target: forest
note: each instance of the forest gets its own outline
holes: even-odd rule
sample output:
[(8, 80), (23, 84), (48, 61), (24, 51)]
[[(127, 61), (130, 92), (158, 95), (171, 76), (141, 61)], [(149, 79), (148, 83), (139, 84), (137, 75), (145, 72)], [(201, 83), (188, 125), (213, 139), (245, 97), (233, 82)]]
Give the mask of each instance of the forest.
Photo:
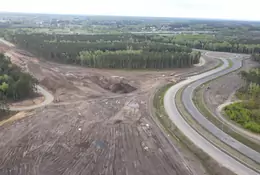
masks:
[[(0, 37), (4, 37), (7, 40), (43, 59), (62, 63), (79, 65), (94, 68), (127, 69), (168, 69), (175, 68), (190, 67), (199, 62), (201, 53), (192, 49), (199, 49), (224, 52), (239, 53), (250, 54), (253, 60), (260, 62), (260, 23), (256, 22), (232, 21), (219, 21), (180, 19), (160, 18), (156, 19), (150, 18), (115, 17), (93, 17), (75, 16), (71, 17), (59, 16), (54, 16), (50, 19), (40, 15), (36, 17), (27, 17), (22, 20), (11, 16), (10, 18), (12, 22), (4, 25), (0, 30)], [(260, 81), (259, 69), (254, 69), (248, 72), (241, 72), (241, 76), (245, 81), (245, 86), (237, 92), (237, 96), (243, 101), (239, 103), (232, 104), (224, 109), (227, 115), (232, 120), (238, 123), (242, 126), (254, 132), (260, 133)], [(21, 76), (11, 75), (4, 73), (0, 73), (1, 95), (2, 97), (15, 100), (23, 98), (31, 94), (37, 81), (28, 75), (20, 72)], [(25, 89), (18, 88), (22, 82), (28, 85)], [(41, 27), (37, 24), (41, 20)], [(8, 61), (5, 57), (5, 61), (1, 65)], [(27, 93), (20, 93), (23, 91)]]
[(43, 34), (15, 34), (9, 36), (6, 39), (19, 46), (19, 47), (29, 51), (42, 58), (63, 63), (76, 64), (89, 67), (100, 68), (116, 68), (139, 69), (156, 69), (190, 67), (194, 64), (198, 64), (201, 54), (197, 51), (192, 51), (191, 47), (183, 46), (178, 44), (153, 41), (145, 36), (133, 35), (134, 34), (106, 35), (65, 35), (59, 34), (55, 35)]
[(189, 67), (199, 62), (200, 53), (192, 51), (191, 48), (215, 51), (238, 53), (252, 54), (254, 59), (259, 59), (260, 47), (260, 22), (255, 22), (220, 20), (185, 19), (171, 18), (156, 18), (134, 17), (91, 16), (75, 16), (52, 15), (47, 17), (46, 15), (29, 15), (23, 14), (24, 18), (21, 19), (8, 14), (10, 21), (0, 29), (0, 36), (26, 50), (41, 58), (62, 63), (82, 65), (88, 67), (102, 68), (151, 69), (166, 69), (180, 67)]
[(150, 40), (160, 42), (176, 44), (192, 48), (208, 50), (215, 51), (227, 52), (236, 53), (252, 54), (256, 53), (260, 53), (260, 40), (256, 38), (253, 37), (253, 36), (246, 38), (248, 36), (232, 36), (234, 37), (229, 36), (225, 36), (224, 34), (219, 33), (217, 34), (181, 34), (169, 36), (167, 34), (166, 36), (160, 35), (151, 35), (146, 37), (150, 39)]
[(3, 113), (7, 108), (6, 102), (9, 101), (15, 101), (24, 99), (32, 96), (35, 94), (36, 86), (39, 82), (29, 74), (27, 73), (22, 72), (20, 68), (17, 66), (11, 63), (10, 59), (4, 55), (5, 54), (0, 53), (0, 113)]
[(149, 34), (134, 34), (130, 33), (112, 34), (95, 34), (91, 35), (81, 34), (65, 34), (27, 33), (20, 32), (6, 35), (4, 37), (21, 48), (29, 51), (39, 57), (62, 63), (82, 65), (83, 66), (97, 68), (114, 68), (118, 69), (122, 68), (133, 69), (163, 69), (189, 67), (199, 62), (200, 53), (192, 50), (191, 48), (201, 49), (215, 51), (251, 54), (254, 60), (260, 60), (259, 52), (260, 54), (260, 40), (253, 35), (248, 33), (240, 36), (236, 35), (235, 36), (227, 35), (230, 33), (202, 34), (181, 34), (171, 35)]
[(245, 71), (241, 71), (241, 76), (244, 80), (246, 85), (237, 92), (237, 97), (243, 101), (241, 102), (232, 104), (232, 105), (227, 106), (224, 110), (228, 117), (239, 124), (243, 127), (250, 130), (251, 131), (256, 133), (260, 133), (260, 69), (256, 68), (251, 70), (247, 72)]

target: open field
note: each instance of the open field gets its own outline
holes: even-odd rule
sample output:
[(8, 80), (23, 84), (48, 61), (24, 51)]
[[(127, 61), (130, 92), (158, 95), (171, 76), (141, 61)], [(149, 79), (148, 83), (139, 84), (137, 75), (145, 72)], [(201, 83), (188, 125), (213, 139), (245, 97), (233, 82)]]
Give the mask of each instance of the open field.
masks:
[(54, 102), (48, 106), (30, 112), (19, 120), (6, 123), (0, 127), (0, 155), (0, 174), (94, 174), (131, 174), (135, 175), (148, 174), (177, 174), (181, 175), (192, 174), (197, 167), (193, 167), (193, 163), (187, 161), (188, 157), (182, 157), (178, 149), (173, 147), (151, 118), (148, 103), (150, 97), (158, 86), (177, 79), (179, 75), (201, 70), (216, 66), (216, 62), (212, 59), (208, 59), (207, 65), (188, 69), (177, 69), (158, 72), (107, 70), (90, 69), (42, 61), (20, 50), (3, 47), (14, 63), (33, 74), (48, 91), (54, 95)]
[[(228, 125), (223, 125), (222, 120), (217, 120), (212, 113), (218, 113), (217, 107), (223, 103), (232, 100), (232, 94), (244, 83), (238, 75), (237, 71), (220, 78), (226, 72), (238, 66), (233, 60), (252, 56), (252, 60), (260, 61), (260, 22), (199, 19), (138, 17), (89, 16), (79, 15), (29, 14), (0, 13), (0, 52), (6, 52), (1, 58), (0, 83), (0, 110), (4, 115), (0, 117), (0, 175), (110, 175), (231, 175), (236, 174), (247, 175), (260, 174), (253, 169), (259, 169), (259, 146), (252, 137), (248, 140), (245, 134), (231, 130), (232, 122)], [(196, 93), (197, 106), (202, 111), (198, 111), (192, 100), (192, 93), (197, 83), (205, 82)], [(242, 69), (247, 70), (257, 64), (247, 60)], [(6, 57), (10, 57), (12, 62), (22, 68), (15, 72), (11, 63)], [(23, 71), (30, 73), (29, 79), (23, 78)], [(43, 94), (33, 99), (29, 94)], [(6, 100), (10, 103), (9, 113), (5, 104)], [(176, 84), (166, 92), (168, 85)], [(206, 83), (205, 79), (211, 80), (210, 84)], [(32, 74), (38, 81), (33, 81)], [(250, 147), (256, 151), (249, 150), (246, 146)], [(22, 87), (26, 85), (32, 85), (27, 88)], [(181, 89), (184, 84), (188, 86)], [(195, 79), (195, 84), (191, 83)]]

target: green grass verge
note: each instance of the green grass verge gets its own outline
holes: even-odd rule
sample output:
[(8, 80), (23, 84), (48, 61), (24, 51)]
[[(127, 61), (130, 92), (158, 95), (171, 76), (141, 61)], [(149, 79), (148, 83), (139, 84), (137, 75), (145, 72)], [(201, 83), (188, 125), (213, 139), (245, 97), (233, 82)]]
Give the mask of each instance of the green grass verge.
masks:
[(173, 84), (168, 84), (156, 92), (154, 97), (153, 100), (153, 105), (155, 109), (155, 116), (156, 118), (160, 123), (166, 133), (170, 136), (172, 140), (177, 141), (181, 146), (185, 148), (194, 154), (202, 163), (206, 169), (208, 173), (208, 174), (213, 175), (224, 175), (222, 174), (229, 175), (235, 175), (235, 174), (226, 168), (221, 166), (217, 162), (201, 149), (194, 144), (175, 126), (166, 113), (164, 107), (164, 96), (166, 92)]
[(192, 129), (194, 129), (207, 140), (220, 149), (224, 152), (243, 164), (247, 165), (248, 166), (257, 171), (260, 171), (260, 165), (256, 162), (253, 160), (252, 160), (245, 155), (242, 154), (238, 151), (234, 149), (228, 145), (223, 142), (213, 135), (197, 122), (187, 111), (185, 107), (182, 102), (182, 99), (181, 99), (183, 91), (185, 88), (186, 87), (183, 88), (177, 92), (176, 97), (176, 104), (179, 111), (188, 124), (194, 128)]
[[(168, 84), (162, 88), (158, 91), (156, 93), (153, 100), (153, 105), (155, 109), (155, 114), (156, 118), (160, 123), (164, 130), (175, 142), (176, 144), (176, 141), (188, 150), (192, 152), (202, 163), (207, 170), (208, 174), (215, 175), (236, 175), (228, 169), (218, 164), (218, 162), (217, 162), (201, 149), (194, 144), (175, 126), (169, 118), (165, 111), (163, 99), (166, 92), (173, 84)], [(219, 61), (221, 62), (216, 66), (213, 68), (209, 70), (211, 70), (223, 65), (223, 61)], [(231, 60), (229, 60), (229, 67), (232, 67), (232, 63), (233, 64)], [(179, 93), (179, 98), (181, 97), (181, 93)], [(178, 102), (177, 102), (177, 104), (183, 104)], [(192, 123), (192, 119), (187, 119), (190, 120)]]
[(213, 124), (219, 128), (224, 132), (228, 134), (235, 139), (242, 143), (258, 152), (260, 152), (260, 146), (256, 143), (245, 137), (234, 131), (226, 124), (217, 117), (214, 116), (214, 114), (212, 114), (205, 103), (203, 96), (203, 88), (201, 87), (207, 87), (210, 83), (212, 81), (210, 81), (195, 89), (193, 97), (193, 101), (195, 105), (203, 115), (207, 117), (207, 119), (213, 123)]
[(253, 101), (242, 101), (244, 102), (239, 102), (226, 106), (224, 109), (225, 114), (229, 117), (229, 119), (235, 122), (243, 128), (255, 133), (259, 134), (260, 132), (260, 123), (256, 121), (258, 117), (260, 112), (259, 107), (259, 105), (255, 105), (255, 102)]
[[(256, 162), (253, 160), (252, 160), (245, 155), (241, 154), (239, 151), (235, 150), (228, 145), (227, 145), (223, 142), (219, 140), (215, 136), (210, 133), (198, 123), (193, 118), (186, 110), (183, 104), (182, 105), (181, 95), (184, 88), (178, 92), (176, 96), (176, 103), (180, 113), (181, 113), (183, 117), (189, 124), (191, 126), (198, 132), (206, 139), (219, 148), (228, 154), (242, 163), (247, 165), (258, 171), (260, 170), (260, 165)], [(204, 111), (204, 116), (207, 116), (211, 114), (210, 111)], [(229, 64), (228, 68), (232, 67), (233, 64), (231, 60), (229, 60)]]
[(258, 152), (260, 152), (260, 147), (259, 145), (244, 137), (232, 130), (228, 125), (224, 123), (212, 114), (208, 108), (206, 106), (203, 96), (203, 91), (201, 87), (200, 89), (196, 89), (193, 97), (193, 101), (196, 106), (203, 115), (216, 126), (226, 133), (233, 137), (235, 139), (253, 149), (257, 151)]

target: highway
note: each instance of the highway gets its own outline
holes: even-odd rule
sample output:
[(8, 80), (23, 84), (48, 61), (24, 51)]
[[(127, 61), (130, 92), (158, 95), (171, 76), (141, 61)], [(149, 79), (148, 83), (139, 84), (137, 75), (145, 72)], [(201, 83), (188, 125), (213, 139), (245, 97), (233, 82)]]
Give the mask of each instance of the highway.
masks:
[[(184, 104), (191, 113), (195, 119), (198, 115), (194, 116), (194, 106), (196, 111), (197, 110), (192, 101), (192, 89), (195, 90), (196, 86), (201, 84), (205, 81), (208, 81), (215, 78), (237, 69), (241, 67), (241, 60), (233, 59), (234, 63), (232, 67), (228, 69), (229, 65), (227, 59), (220, 58), (224, 63), (222, 66), (204, 73), (190, 77), (183, 81), (171, 87), (166, 93), (164, 99), (164, 103), (165, 109), (169, 117), (172, 121), (178, 128), (187, 137), (197, 146), (203, 150), (219, 163), (221, 165), (229, 169), (235, 173), (239, 175), (259, 175), (259, 173), (246, 166), (216, 147), (202, 136), (198, 133), (186, 122), (177, 109), (176, 104), (175, 98), (178, 91), (187, 85), (189, 87), (185, 89), (183, 93), (182, 99), (185, 104)], [(256, 155), (255, 156), (250, 154), (250, 156), (256, 159), (260, 158)], [(201, 117), (205, 118), (204, 116)]]
[(205, 117), (199, 111), (196, 107), (192, 100), (193, 94), (195, 89), (201, 85), (211, 80), (226, 74), (232, 71), (239, 69), (242, 65), (241, 61), (239, 61), (236, 59), (232, 59), (233, 65), (230, 69), (225, 70), (204, 78), (202, 78), (194, 82), (189, 85), (184, 89), (182, 97), (182, 101), (186, 109), (197, 122), (220, 140), (228, 145), (234, 149), (240, 152), (248, 157), (258, 163), (260, 163), (260, 154), (247, 146), (234, 139), (213, 124)]

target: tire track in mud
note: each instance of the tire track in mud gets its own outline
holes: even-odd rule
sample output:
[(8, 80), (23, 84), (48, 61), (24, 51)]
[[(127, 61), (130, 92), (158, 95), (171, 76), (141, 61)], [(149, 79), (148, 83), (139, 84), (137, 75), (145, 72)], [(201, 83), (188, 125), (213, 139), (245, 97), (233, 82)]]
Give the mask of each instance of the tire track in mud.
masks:
[[(165, 175), (190, 175), (192, 174), (177, 149), (167, 139), (162, 132), (154, 122), (150, 116), (148, 98), (150, 92), (159, 84), (164, 82), (161, 75), (153, 76), (148, 79), (156, 80), (132, 93), (126, 94), (114, 94), (107, 92), (105, 97), (100, 94), (102, 98), (92, 99), (85, 99), (75, 98), (73, 103), (69, 100), (64, 100), (59, 103), (53, 103), (43, 108), (36, 109), (31, 117), (24, 118), (20, 120), (0, 126), (0, 167), (0, 174), (7, 175), (11, 174), (18, 175), (72, 175), (70, 174), (84, 175), (88, 174), (95, 175), (126, 175), (156, 175), (160, 174)], [(59, 74), (52, 69), (54, 65), (38, 62), (58, 76), (64, 76), (63, 73)], [(84, 69), (80, 67), (80, 74), (84, 75), (89, 73)], [(71, 68), (67, 65), (65, 71), (73, 70), (78, 71), (79, 68)], [(65, 67), (59, 64), (61, 70)], [(76, 90), (70, 93), (78, 94)], [(91, 71), (93, 75), (97, 70)], [(196, 68), (197, 71), (203, 68)], [(173, 79), (173, 77), (168, 77), (168, 79)]]
[[(152, 123), (148, 120), (151, 134), (147, 131), (146, 124), (147, 119), (145, 119), (148, 114), (140, 111), (143, 106), (138, 99), (131, 97), (117, 97), (116, 100), (108, 98), (107, 103), (114, 107), (104, 108), (105, 102), (100, 102), (88, 104), (83, 103), (73, 110), (66, 108), (54, 106), (47, 107), (43, 110), (37, 110), (35, 116), (18, 121), (16, 132), (23, 131), (28, 131), (19, 134), (8, 142), (1, 139), (2, 147), (0, 151), (1, 156), (0, 161), (0, 174), (46, 174), (50, 175), (63, 174), (105, 174), (109, 175), (114, 174), (122, 174), (144, 175), (149, 174), (153, 175), (162, 174), (175, 174), (177, 175), (190, 174), (182, 165), (177, 153), (170, 147), (162, 143), (158, 137), (158, 133), (154, 132)], [(121, 123), (113, 123), (114, 117), (119, 114), (123, 120)], [(97, 116), (100, 118), (94, 120), (98, 122), (89, 122), (96, 117), (95, 112), (105, 110)], [(92, 109), (94, 105), (99, 108), (87, 114), (85, 110)], [(7, 127), (0, 130), (2, 134), (8, 136)], [(117, 103), (116, 112), (114, 106), (116, 101), (120, 101), (120, 104)], [(30, 124), (30, 131), (26, 128), (28, 121)], [(138, 103), (139, 107), (132, 105), (128, 106), (132, 103)], [(101, 118), (104, 122), (99, 122)], [(149, 147), (148, 151), (144, 148)], [(138, 116), (142, 116), (141, 120)], [(162, 148), (167, 146), (167, 149)]]

